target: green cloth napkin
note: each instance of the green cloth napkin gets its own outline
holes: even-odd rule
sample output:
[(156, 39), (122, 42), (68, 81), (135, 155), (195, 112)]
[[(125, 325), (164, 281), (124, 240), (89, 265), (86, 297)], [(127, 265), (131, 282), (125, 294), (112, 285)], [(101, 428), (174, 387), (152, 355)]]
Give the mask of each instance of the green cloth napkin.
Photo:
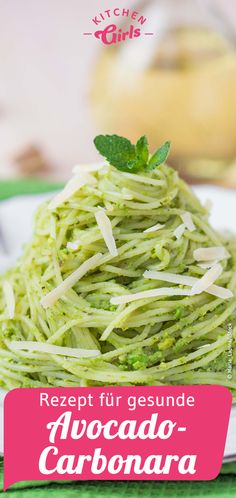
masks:
[(62, 183), (48, 182), (38, 179), (21, 179), (17, 180), (0, 180), (0, 200), (3, 200), (15, 196), (27, 194), (36, 194), (48, 192), (58, 189), (62, 187)]
[[(161, 498), (165, 497), (172, 498), (177, 498), (183, 495), (187, 498), (203, 498), (212, 497), (231, 498), (236, 497), (236, 462), (223, 465), (220, 474), (216, 480), (212, 481), (181, 482), (171, 481), (80, 481), (30, 481), (17, 483), (10, 488), (6, 493), (12, 498), (45, 498), (50, 492), (50, 498), (73, 498), (77, 497), (82, 498), (109, 498), (135, 498), (142, 494), (142, 498)], [(12, 180), (0, 182), (0, 201), (15, 195), (33, 194), (56, 190), (61, 187), (61, 184), (51, 183), (40, 180), (22, 179), (17, 181)], [(3, 489), (3, 459), (0, 459), (0, 489)]]

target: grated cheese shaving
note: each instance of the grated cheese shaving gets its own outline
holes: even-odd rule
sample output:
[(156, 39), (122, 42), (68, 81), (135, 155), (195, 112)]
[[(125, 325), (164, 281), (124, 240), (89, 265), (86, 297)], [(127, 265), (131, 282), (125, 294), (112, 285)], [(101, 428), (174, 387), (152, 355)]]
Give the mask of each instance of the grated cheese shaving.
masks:
[(95, 357), (101, 354), (99, 350), (84, 349), (65, 347), (58, 346), (50, 344), (31, 341), (15, 341), (9, 342), (9, 340), (7, 344), (10, 349), (17, 351), (20, 350), (37, 351), (49, 354), (53, 354), (66, 356), (78, 358), (87, 357)]
[(95, 216), (97, 223), (109, 252), (111, 256), (115, 257), (119, 254), (118, 253), (115, 241), (112, 230), (112, 226), (110, 220), (103, 209), (99, 209), (95, 214)]
[(102, 253), (98, 253), (93, 256), (85, 261), (81, 266), (70, 275), (60, 284), (41, 299), (41, 304), (45, 309), (52, 306), (59, 299), (83, 277), (88, 271), (97, 266), (102, 257)]
[(191, 213), (189, 212), (183, 212), (185, 213), (181, 214), (181, 218), (186, 228), (191, 232), (195, 230), (196, 228), (196, 227), (193, 222)]
[(192, 286), (198, 279), (194, 277), (190, 277), (188, 276), (171, 273), (163, 271), (157, 271), (147, 270), (143, 273), (144, 278), (155, 280), (165, 281), (166, 282), (187, 285)]
[(206, 262), (207, 261), (211, 261), (215, 260), (219, 261), (230, 257), (230, 255), (226, 249), (222, 246), (223, 247), (215, 247), (199, 248), (193, 251), (193, 255), (195, 260), (198, 261), (202, 261)]
[(81, 241), (77, 240), (73, 242), (67, 242), (66, 248), (67, 247), (69, 249), (73, 250), (77, 250), (79, 248), (80, 242)]
[(233, 292), (229, 289), (213, 284), (205, 291), (208, 293), (222, 299), (229, 299), (233, 297), (234, 296)]
[(191, 291), (173, 287), (167, 287), (165, 288), (161, 288), (148, 290), (140, 292), (133, 294), (129, 294), (115, 297), (111, 298), (110, 303), (116, 305), (120, 304), (124, 304), (141, 299), (143, 299), (161, 296), (189, 296), (191, 295)]
[(218, 263), (218, 260), (214, 260), (212, 261), (211, 261), (199, 263), (198, 264), (197, 266), (203, 269), (208, 269), (212, 267), (213, 266)]
[(174, 236), (178, 239), (180, 239), (182, 236), (186, 228), (185, 224), (184, 223), (180, 225), (174, 230)]
[[(199, 278), (182, 275), (178, 275), (162, 271), (152, 271), (148, 270), (143, 273), (144, 278), (156, 280), (165, 281), (170, 283), (174, 283), (182, 285), (187, 285), (192, 286), (200, 280)], [(220, 298), (225, 299), (233, 298), (233, 294), (230, 290), (214, 284), (207, 288), (205, 292)]]
[(222, 266), (220, 264), (216, 264), (208, 270), (203, 276), (202, 278), (198, 279), (198, 281), (193, 285), (192, 290), (192, 294), (199, 294), (207, 290), (217, 279), (221, 274), (223, 270)]
[(88, 184), (92, 184), (96, 183), (96, 179), (91, 175), (86, 173), (80, 173), (71, 178), (65, 186), (64, 189), (55, 196), (48, 205), (48, 209), (53, 210), (54, 210), (62, 204), (64, 203), (72, 196), (81, 188), (85, 185)]
[(6, 304), (7, 310), (8, 315), (9, 319), (13, 319), (15, 314), (15, 297), (13, 288), (10, 282), (6, 280), (4, 281), (3, 282), (3, 292)]
[(148, 228), (149, 229), (144, 230), (144, 233), (151, 233), (161, 229), (165, 227), (165, 224), (163, 224), (157, 223), (157, 224), (153, 226)]

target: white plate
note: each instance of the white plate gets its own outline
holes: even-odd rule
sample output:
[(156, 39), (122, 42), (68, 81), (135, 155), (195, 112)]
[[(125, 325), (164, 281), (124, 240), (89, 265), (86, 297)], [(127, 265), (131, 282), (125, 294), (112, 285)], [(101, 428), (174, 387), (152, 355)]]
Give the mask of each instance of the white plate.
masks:
[[(0, 249), (2, 236), (4, 240), (4, 245), (7, 250), (8, 256), (1, 257), (1, 249), (0, 252), (0, 271), (5, 269), (5, 267), (11, 265), (19, 255), (21, 251), (22, 244), (28, 241), (31, 235), (33, 214), (37, 206), (51, 194), (44, 195), (23, 196), (10, 199), (1, 203), (0, 208)], [(236, 224), (235, 220), (236, 206), (236, 191), (210, 186), (196, 186), (194, 190), (202, 202), (206, 202), (207, 200), (211, 200), (213, 204), (210, 220), (214, 227), (220, 230), (229, 230), (236, 233)], [(232, 408), (224, 456), (224, 461), (232, 461), (236, 460), (236, 404)], [(0, 453), (3, 453), (3, 403), (6, 391), (0, 390)]]

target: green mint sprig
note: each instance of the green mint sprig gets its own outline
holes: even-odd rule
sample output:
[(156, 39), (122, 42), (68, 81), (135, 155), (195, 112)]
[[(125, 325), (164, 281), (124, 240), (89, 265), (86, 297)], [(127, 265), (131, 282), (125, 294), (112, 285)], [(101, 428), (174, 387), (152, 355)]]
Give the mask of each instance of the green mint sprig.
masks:
[(134, 173), (141, 171), (151, 171), (167, 160), (170, 148), (170, 141), (166, 141), (161, 147), (157, 149), (151, 157), (149, 157), (148, 142), (146, 136), (142, 136), (137, 142), (135, 146), (126, 138), (115, 135), (99, 135), (95, 137), (94, 142), (95, 146), (100, 154), (113, 166), (122, 171)]

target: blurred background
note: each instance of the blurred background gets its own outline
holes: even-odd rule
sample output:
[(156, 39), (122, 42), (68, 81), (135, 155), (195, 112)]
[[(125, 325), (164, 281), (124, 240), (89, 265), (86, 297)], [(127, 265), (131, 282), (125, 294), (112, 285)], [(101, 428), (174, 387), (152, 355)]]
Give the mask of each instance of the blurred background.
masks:
[[(113, 7), (128, 7), (143, 13), (148, 19), (148, 30), (153, 31), (155, 35), (143, 37), (114, 45), (106, 46), (92, 36), (84, 36), (82, 32), (91, 31), (91, 17), (112, 6), (109, 0), (88, 0), (84, 2), (77, 0), (28, 0), (0, 0), (0, 178), (33, 177), (61, 180), (67, 179), (74, 164), (97, 160), (97, 155), (92, 143), (93, 137), (98, 133), (118, 133), (135, 140), (142, 134), (147, 134), (152, 149), (169, 138), (172, 142), (170, 163), (180, 171), (183, 177), (193, 183), (214, 183), (236, 188), (236, 0), (136, 0), (111, 2)], [(124, 19), (121, 19), (121, 28), (125, 28)]]

